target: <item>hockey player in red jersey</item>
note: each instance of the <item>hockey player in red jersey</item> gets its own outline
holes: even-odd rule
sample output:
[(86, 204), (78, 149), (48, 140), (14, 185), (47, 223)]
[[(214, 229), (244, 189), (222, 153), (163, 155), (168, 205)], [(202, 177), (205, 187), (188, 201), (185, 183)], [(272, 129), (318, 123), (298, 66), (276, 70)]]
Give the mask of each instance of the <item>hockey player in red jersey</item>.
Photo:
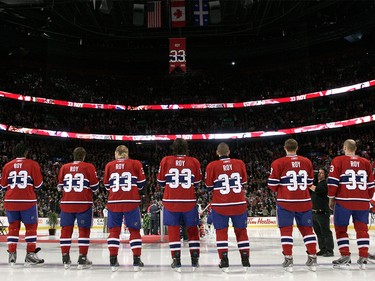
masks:
[(142, 189), (146, 182), (145, 176), (141, 162), (137, 160), (129, 159), (129, 152), (127, 146), (121, 145), (115, 149), (115, 160), (108, 163), (105, 168), (105, 172), (103, 182), (106, 188), (109, 192), (108, 203), (107, 201), (109, 236), (107, 241), (110, 254), (110, 264), (113, 271), (117, 271), (119, 265), (117, 257), (120, 245), (120, 237), (122, 222), (125, 221), (130, 233), (130, 247), (133, 253), (133, 266), (135, 271), (139, 271), (144, 265), (140, 258), (141, 254), (142, 242), (140, 233), (141, 223), (141, 217), (139, 207), (141, 201), (139, 191)]
[(9, 223), (7, 240), (8, 244), (9, 262), (12, 266), (16, 263), (17, 253), (17, 246), (19, 239), (19, 234), (21, 223), (24, 223), (26, 229), (25, 238), (27, 245), (26, 249), (25, 266), (32, 265), (44, 265), (44, 260), (39, 258), (36, 253), (40, 251), (40, 248), (36, 248), (38, 219), (36, 190), (40, 189), (43, 183), (43, 180), (40, 167), (38, 163), (30, 159), (26, 158), (30, 149), (23, 143), (19, 143), (14, 148), (13, 153), (15, 158), (6, 164), (2, 169), (1, 188), (5, 192), (4, 205)]
[(243, 190), (247, 182), (247, 174), (245, 164), (241, 160), (229, 158), (230, 151), (229, 146), (225, 143), (220, 143), (217, 148), (216, 152), (220, 159), (212, 162), (207, 165), (205, 179), (205, 184), (212, 193), (212, 200), (211, 204), (212, 208), (213, 223), (216, 231), (216, 238), (217, 248), (220, 260), (219, 266), (226, 273), (229, 267), (228, 252), (228, 228), (229, 218), (231, 219), (236, 237), (238, 247), (241, 257), (242, 264), (246, 270), (250, 267), (249, 258), (250, 250), (249, 241), (247, 233), (247, 204)]
[(171, 266), (176, 272), (181, 272), (181, 253), (180, 230), (180, 224), (183, 222), (187, 229), (190, 253), (193, 270), (199, 267), (199, 259), (200, 247), (199, 232), (198, 228), (199, 224), (199, 218), (195, 190), (198, 186), (202, 178), (199, 161), (195, 158), (188, 156), (188, 145), (186, 140), (178, 138), (173, 143), (172, 148), (173, 152), (173, 156), (167, 156), (162, 159), (157, 176), (157, 180), (160, 186), (164, 188), (163, 202), (164, 206), (164, 225), (168, 225), (169, 244), (173, 261)]
[[(370, 211), (372, 215), (372, 219), (375, 214), (375, 191), (372, 198), (370, 201)], [(375, 263), (375, 253), (373, 254), (369, 254), (369, 258), (368, 258), (371, 263)], [(373, 162), (373, 168), (374, 182), (375, 180), (375, 162)], [(375, 186), (374, 187), (375, 189)]]
[(60, 204), (61, 211), (60, 218), (61, 231), (60, 244), (63, 262), (65, 269), (69, 268), (71, 264), (70, 255), (70, 251), (73, 229), (75, 220), (77, 220), (79, 231), (79, 236), (78, 240), (79, 250), (78, 269), (83, 269), (90, 268), (92, 263), (87, 257), (90, 240), (90, 231), (92, 224), (92, 220), (93, 212), (92, 208), (93, 202), (93, 192), (97, 191), (99, 187), (99, 182), (96, 173), (95, 167), (91, 164), (84, 161), (86, 157), (86, 153), (85, 149), (81, 147), (76, 147), (73, 152), (73, 162), (63, 165), (59, 171), (58, 182), (58, 187), (62, 192), (62, 198)]
[(295, 219), (299, 230), (303, 237), (304, 243), (307, 249), (308, 257), (306, 264), (309, 270), (316, 271), (317, 262), (316, 251), (316, 237), (313, 231), (312, 224), (312, 204), (309, 189), (313, 183), (314, 174), (312, 164), (310, 160), (304, 157), (297, 155), (298, 145), (297, 141), (293, 139), (287, 139), (284, 144), (284, 149), (287, 155), (274, 161), (271, 165), (271, 171), (268, 180), (268, 187), (277, 194), (277, 216), (278, 226), (280, 230), (282, 247), (284, 256), (284, 261), (282, 265), (285, 270), (289, 272), (293, 272), (293, 258), (292, 254), (293, 242), (293, 220)]
[(347, 229), (350, 217), (352, 217), (357, 237), (357, 244), (359, 252), (359, 259), (356, 261), (361, 269), (365, 269), (368, 259), (369, 237), (368, 231), (369, 203), (374, 193), (374, 179), (370, 162), (366, 159), (355, 155), (357, 147), (355, 140), (349, 139), (344, 142), (343, 147), (344, 155), (338, 156), (333, 159), (331, 165), (328, 180), (328, 194), (330, 207), (334, 212), (334, 221), (336, 236), (341, 258), (333, 261), (333, 268), (348, 266), (351, 262)]

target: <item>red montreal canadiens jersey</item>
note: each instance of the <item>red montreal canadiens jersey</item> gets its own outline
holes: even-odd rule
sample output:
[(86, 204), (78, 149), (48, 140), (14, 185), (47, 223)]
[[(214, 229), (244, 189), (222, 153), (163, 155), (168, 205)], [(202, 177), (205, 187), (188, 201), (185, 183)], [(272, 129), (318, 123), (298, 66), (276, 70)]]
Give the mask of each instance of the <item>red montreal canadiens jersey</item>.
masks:
[(370, 162), (366, 159), (355, 155), (351, 156), (342, 155), (334, 158), (331, 164), (328, 180), (328, 197), (335, 198), (336, 202), (345, 208), (352, 210), (368, 210), (369, 206), (369, 202), (374, 193), (374, 176), (373, 176)]
[(168, 210), (174, 212), (185, 212), (194, 208), (196, 204), (195, 186), (198, 185), (202, 178), (199, 161), (195, 158), (187, 156), (166, 156), (161, 161), (157, 178), (158, 183), (161, 187), (165, 187), (163, 198), (164, 207)]
[(43, 180), (40, 167), (38, 163), (30, 159), (22, 158), (16, 158), (5, 165), (2, 171), (1, 186), (3, 190), (6, 190), (4, 201), (4, 209), (11, 211), (19, 211), (26, 210), (36, 205), (37, 201), (34, 189), (38, 189), (43, 184)]
[(271, 172), (268, 179), (268, 187), (272, 190), (277, 193), (277, 203), (283, 208), (290, 211), (304, 212), (312, 208), (312, 204), (309, 189), (312, 186), (314, 174), (312, 164), (310, 160), (304, 157), (296, 155), (288, 155), (274, 161), (271, 165)]
[(110, 162), (106, 165), (103, 182), (106, 188), (109, 192), (107, 207), (111, 212), (128, 212), (138, 207), (141, 201), (138, 189), (142, 189), (146, 182), (145, 176), (141, 162), (137, 160), (127, 159), (119, 159)]
[(96, 173), (95, 167), (89, 163), (78, 161), (74, 161), (74, 162), (63, 165), (60, 170), (58, 178), (58, 185), (62, 192), (62, 198), (60, 203), (60, 207), (62, 211), (70, 213), (77, 213), (86, 211), (93, 205), (93, 192), (99, 189), (99, 182)]
[(247, 177), (246, 168), (244, 162), (238, 159), (222, 158), (220, 160), (214, 161), (207, 165), (205, 179), (205, 183), (208, 188), (213, 190), (212, 197), (212, 208), (218, 213), (224, 215), (238, 215), (244, 213), (247, 208), (247, 204), (244, 193), (243, 187), (247, 182)]

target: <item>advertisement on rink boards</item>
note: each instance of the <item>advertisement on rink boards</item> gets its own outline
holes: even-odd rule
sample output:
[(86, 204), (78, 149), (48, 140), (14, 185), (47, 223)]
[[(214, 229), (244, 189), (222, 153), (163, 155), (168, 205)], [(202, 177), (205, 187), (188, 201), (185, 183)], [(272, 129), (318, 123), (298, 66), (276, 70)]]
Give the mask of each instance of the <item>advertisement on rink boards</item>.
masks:
[[(277, 226), (276, 217), (249, 217), (248, 220), (248, 224), (250, 227), (267, 226)], [(41, 228), (45, 229), (49, 227), (48, 224), (48, 218), (38, 218), (38, 227)], [(93, 223), (93, 228), (102, 228), (104, 224), (104, 219), (102, 218), (94, 218)], [(4, 226), (8, 226), (9, 224), (7, 218), (8, 217), (0, 217), (0, 221)], [(74, 225), (77, 225), (76, 221)]]
[[(248, 228), (267, 227), (277, 227), (277, 222), (276, 217), (248, 217)], [(41, 229), (48, 229), (49, 227), (48, 222), (48, 218), (39, 218), (38, 221), (38, 228)], [(102, 218), (94, 218), (93, 223), (93, 228), (103, 228), (104, 223), (104, 219)], [(8, 217), (2, 216), (0, 216), (0, 225), (7, 226), (9, 225), (7, 218)], [(375, 224), (374, 219), (370, 213), (369, 218), (369, 225), (373, 225)], [(331, 216), (331, 227), (333, 227), (333, 216)], [(349, 227), (352, 228), (353, 224), (351, 220), (350, 223)], [(24, 229), (24, 226), (22, 225), (21, 229)], [(230, 226), (231, 228), (231, 222), (229, 222)]]

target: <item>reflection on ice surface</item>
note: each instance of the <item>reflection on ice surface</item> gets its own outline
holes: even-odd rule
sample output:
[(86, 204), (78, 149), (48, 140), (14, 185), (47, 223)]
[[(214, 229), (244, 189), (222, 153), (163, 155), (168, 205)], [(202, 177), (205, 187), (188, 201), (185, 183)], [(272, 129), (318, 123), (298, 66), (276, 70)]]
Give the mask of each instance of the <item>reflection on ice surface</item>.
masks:
[[(375, 277), (375, 264), (368, 264), (366, 270), (360, 270), (356, 263), (358, 256), (354, 232), (350, 231), (350, 245), (352, 253), (352, 265), (347, 269), (342, 270), (332, 269), (331, 261), (339, 257), (336, 246), (335, 251), (335, 257), (325, 258), (319, 256), (317, 272), (310, 272), (305, 265), (307, 257), (301, 236), (295, 228), (294, 235), (294, 273), (289, 273), (283, 270), (281, 266), (283, 259), (279, 237), (279, 232), (277, 228), (259, 228), (249, 228), (251, 254), (250, 258), (251, 268), (245, 273), (243, 269), (233, 232), (230, 228), (229, 248), (229, 273), (224, 273), (218, 267), (219, 260), (217, 254), (214, 234), (208, 234), (206, 238), (202, 239), (201, 248), (200, 267), (193, 273), (187, 242), (183, 242), (181, 255), (182, 273), (176, 273), (170, 267), (171, 260), (168, 243), (143, 243), (142, 259), (146, 267), (140, 272), (133, 272), (131, 249), (127, 243), (122, 243), (120, 248), (119, 257), (120, 269), (116, 272), (112, 272), (109, 263), (109, 254), (106, 243), (107, 234), (101, 233), (99, 229), (93, 230), (91, 244), (88, 256), (93, 262), (93, 269), (83, 270), (77, 270), (78, 246), (75, 241), (72, 245), (71, 251), (72, 267), (66, 271), (63, 266), (58, 240), (59, 234), (55, 237), (48, 236), (46, 232), (40, 231), (38, 246), (43, 249), (38, 255), (46, 260), (44, 267), (27, 268), (23, 266), (25, 255), (25, 244), (21, 238), (18, 248), (17, 263), (12, 269), (8, 264), (7, 242), (0, 242), (0, 275), (2, 281), (20, 280), (39, 281), (80, 280), (80, 281), (113, 279), (142, 280), (202, 280), (206, 281), (213, 280), (277, 280), (281, 279), (292, 280), (302, 280), (306, 281), (317, 280), (343, 281), (350, 280), (366, 280)], [(370, 252), (375, 252), (375, 230), (370, 230)], [(127, 240), (129, 237), (129, 233), (122, 233), (122, 239)], [(73, 238), (77, 238), (76, 231)]]

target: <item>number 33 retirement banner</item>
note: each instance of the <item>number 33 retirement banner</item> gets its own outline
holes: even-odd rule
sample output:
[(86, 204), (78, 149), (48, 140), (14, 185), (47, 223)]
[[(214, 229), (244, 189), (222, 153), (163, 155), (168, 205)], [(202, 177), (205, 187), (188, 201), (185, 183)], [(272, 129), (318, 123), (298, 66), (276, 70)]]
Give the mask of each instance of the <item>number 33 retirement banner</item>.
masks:
[(182, 71), (186, 73), (186, 38), (169, 38), (169, 73), (173, 72), (176, 68), (180, 68)]

